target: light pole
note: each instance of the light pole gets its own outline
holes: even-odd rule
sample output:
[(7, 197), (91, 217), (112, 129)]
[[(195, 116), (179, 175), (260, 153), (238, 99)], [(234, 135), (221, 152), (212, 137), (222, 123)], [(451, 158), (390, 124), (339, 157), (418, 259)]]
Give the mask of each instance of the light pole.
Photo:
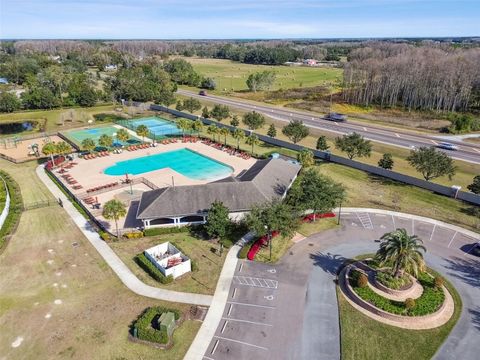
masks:
[(268, 229), (267, 225), (264, 226), (267, 231), (267, 240), (269, 244), (269, 259), (271, 262), (272, 256), (272, 246), (270, 232)]
[(342, 202), (340, 202), (338, 217), (337, 221), (337, 225), (341, 224), (340, 223), (341, 211), (342, 206)]

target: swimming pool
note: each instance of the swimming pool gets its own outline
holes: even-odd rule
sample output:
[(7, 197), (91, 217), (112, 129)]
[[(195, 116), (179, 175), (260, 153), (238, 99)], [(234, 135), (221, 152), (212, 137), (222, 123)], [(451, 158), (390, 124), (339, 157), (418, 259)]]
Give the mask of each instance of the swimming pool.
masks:
[(167, 120), (156, 117), (148, 117), (144, 118), (141, 118), (129, 121), (130, 128), (135, 129), (141, 125), (145, 125), (153, 135), (158, 136), (164, 136), (179, 135), (183, 133), (176, 125), (176, 124)]
[(196, 180), (210, 181), (230, 176), (233, 171), (231, 167), (222, 163), (200, 154), (194, 151), (185, 149), (176, 150), (119, 162), (103, 171), (106, 175), (118, 176), (128, 174), (136, 175), (153, 171), (165, 168), (169, 168), (189, 178)]

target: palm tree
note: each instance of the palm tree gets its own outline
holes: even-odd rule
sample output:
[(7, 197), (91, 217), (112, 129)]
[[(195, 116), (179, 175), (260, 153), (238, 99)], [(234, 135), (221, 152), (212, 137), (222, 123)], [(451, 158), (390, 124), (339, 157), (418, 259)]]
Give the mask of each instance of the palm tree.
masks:
[(184, 137), (187, 130), (191, 129), (191, 121), (183, 118), (181, 118), (177, 120), (176, 124), (179, 129), (182, 130), (182, 136)]
[(81, 144), (82, 149), (87, 151), (91, 153), (96, 146), (96, 144), (94, 140), (90, 138), (87, 138), (83, 140)]
[(130, 138), (130, 136), (127, 130), (123, 129), (119, 129), (117, 132), (116, 136), (118, 141), (124, 143)]
[(54, 155), (58, 154), (57, 153), (57, 145), (54, 143), (56, 142), (48, 142), (50, 143), (46, 143), (42, 148), (42, 153), (46, 155), (51, 157), (52, 167), (56, 166), (55, 165), (54, 160)]
[(242, 141), (245, 137), (245, 132), (243, 130), (236, 128), (232, 133), (233, 138), (237, 140), (237, 150), (239, 150), (239, 145), (241, 139)]
[(66, 155), (72, 152), (70, 145), (69, 145), (64, 141), (62, 141), (57, 144), (56, 143), (57, 153), (61, 155)]
[(202, 121), (200, 120), (196, 120), (190, 125), (192, 125), (191, 127), (194, 132), (200, 133), (203, 129), (204, 125)]
[(224, 145), (227, 145), (227, 137), (230, 133), (230, 132), (227, 128), (223, 127), (219, 129), (219, 134), (223, 136), (224, 136)]
[(215, 136), (218, 132), (218, 127), (216, 125), (212, 124), (207, 127), (207, 134), (211, 135), (213, 139), (214, 143), (215, 141)]
[(247, 144), (252, 146), (252, 156), (254, 152), (254, 146), (260, 144), (260, 141), (256, 134), (251, 133), (253, 134), (249, 135), (246, 139), (246, 142)]
[(381, 238), (381, 242), (380, 247), (376, 254), (375, 258), (380, 261), (380, 264), (391, 263), (392, 265), (392, 275), (397, 278), (401, 276), (404, 271), (406, 271), (416, 277), (419, 270), (422, 271), (424, 267), (423, 253), (421, 251), (426, 252), (426, 248), (422, 245), (423, 241), (416, 235), (408, 235), (407, 231), (402, 228), (389, 233), (384, 234)]
[(136, 129), (136, 134), (141, 137), (142, 137), (142, 141), (145, 142), (144, 138), (149, 135), (149, 130), (147, 126), (143, 125), (139, 125)]
[(119, 237), (118, 220), (122, 217), (126, 215), (126, 209), (123, 203), (115, 199), (106, 202), (104, 205), (102, 214), (105, 219), (110, 220), (114, 220), (115, 222), (116, 230), (117, 234), (117, 238)]
[(112, 146), (113, 142), (113, 138), (110, 136), (106, 134), (102, 134), (104, 135), (101, 135), (98, 141), (99, 145), (100, 145), (104, 147), (109, 148)]

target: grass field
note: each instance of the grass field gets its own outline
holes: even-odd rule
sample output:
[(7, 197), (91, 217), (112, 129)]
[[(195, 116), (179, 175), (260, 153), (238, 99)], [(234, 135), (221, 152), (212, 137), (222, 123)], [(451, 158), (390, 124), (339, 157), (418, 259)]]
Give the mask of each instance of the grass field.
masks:
[(203, 76), (213, 78), (217, 84), (217, 88), (216, 92), (233, 91), (243, 91), (247, 90), (246, 81), (250, 73), (268, 70), (276, 72), (276, 80), (271, 90), (305, 87), (322, 86), (335, 86), (341, 79), (344, 70), (333, 68), (295, 67), (287, 66), (274, 66), (245, 64), (228, 60), (218, 59), (194, 58), (184, 58), (193, 65), (194, 69)]
[[(119, 106), (109, 105), (102, 105), (89, 108), (69, 108), (50, 110), (39, 110), (19, 112), (0, 115), (0, 122), (5, 122), (23, 120), (40, 120), (45, 121), (45, 132), (56, 131), (86, 125), (88, 120), (93, 120), (93, 115), (100, 113), (111, 113)], [(20, 137), (22, 134), (18, 134)]]
[[(201, 323), (187, 320), (174, 334), (174, 347), (167, 351), (129, 342), (127, 336), (129, 325), (146, 307), (156, 305), (174, 307), (187, 312), (189, 306), (162, 302), (135, 295), (124, 286), (78, 229), (68, 215), (57, 205), (23, 212), (17, 231), (0, 257), (0, 315), (0, 352), (6, 359), (63, 359), (67, 358), (88, 359), (182, 359)], [(38, 180), (34, 173), (32, 164), (12, 165), (0, 159), (0, 167), (11, 174), (20, 185), (27, 201), (49, 198), (48, 191)]]
[(461, 299), (453, 286), (446, 281), (445, 285), (452, 295), (455, 305), (455, 310), (451, 319), (444, 325), (438, 328), (429, 330), (406, 330), (380, 323), (364, 315), (350, 305), (337, 288), (337, 296), (339, 307), (341, 338), (341, 359), (346, 360), (394, 360), (413, 359), (424, 360), (431, 359), (451, 331), (461, 314)]
[[(124, 262), (140, 280), (150, 285), (165, 288), (171, 290), (204, 294), (213, 294), (228, 250), (224, 251), (221, 257), (211, 251), (212, 248), (218, 250), (218, 245), (214, 245), (208, 241), (196, 239), (187, 233), (179, 233), (177, 234), (168, 234), (152, 237), (147, 237), (139, 239), (132, 239), (114, 243), (110, 243), (111, 247)], [(136, 264), (133, 258), (138, 254), (151, 247), (167, 241), (169, 241), (178, 246), (189, 257), (197, 263), (198, 267), (198, 271), (191, 272), (175, 280), (171, 284), (163, 285), (156, 281), (145, 272), (140, 266)]]

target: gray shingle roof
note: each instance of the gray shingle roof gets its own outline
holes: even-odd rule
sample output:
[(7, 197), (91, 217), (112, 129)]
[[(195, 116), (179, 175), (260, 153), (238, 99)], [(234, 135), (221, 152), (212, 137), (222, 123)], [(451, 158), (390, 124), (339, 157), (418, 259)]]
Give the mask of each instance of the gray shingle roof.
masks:
[(246, 172), (240, 178), (230, 179), (225, 182), (215, 182), (202, 185), (181, 186), (164, 188), (144, 192), (141, 198), (137, 214), (137, 219), (146, 219), (192, 215), (206, 212), (214, 201), (221, 201), (231, 212), (246, 211), (250, 210), (253, 205), (262, 203), (284, 195), (300, 170), (301, 166), (281, 159), (268, 159), (258, 161)]

